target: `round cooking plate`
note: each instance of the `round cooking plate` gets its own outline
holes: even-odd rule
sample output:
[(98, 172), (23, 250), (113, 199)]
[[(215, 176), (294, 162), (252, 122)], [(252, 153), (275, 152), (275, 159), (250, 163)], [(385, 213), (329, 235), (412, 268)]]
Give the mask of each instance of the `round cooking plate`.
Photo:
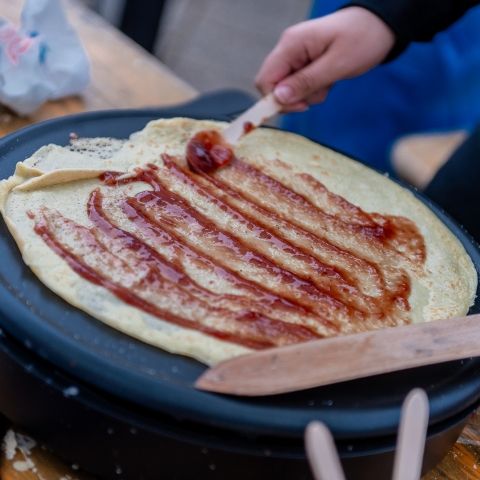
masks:
[[(0, 227), (0, 325), (34, 352), (75, 377), (130, 402), (158, 411), (205, 424), (260, 435), (279, 434), (285, 436), (300, 437), (308, 421), (320, 418), (329, 425), (337, 438), (359, 438), (392, 434), (397, 428), (400, 406), (404, 396), (412, 388), (418, 386), (425, 388), (431, 400), (431, 423), (436, 423), (468, 408), (480, 398), (480, 359), (468, 360), (408, 371), (291, 394), (257, 399), (243, 399), (206, 393), (193, 389), (192, 384), (205, 368), (202, 364), (186, 357), (171, 354), (144, 344), (114, 330), (79, 310), (72, 307), (41, 284), (22, 261), (16, 245), (2, 220)], [(71, 131), (82, 137), (108, 136), (126, 139), (134, 131), (142, 129), (148, 121), (158, 118), (188, 115), (186, 111), (152, 109), (148, 110), (123, 110), (86, 113), (48, 121), (11, 134), (0, 141), (0, 177), (5, 178), (12, 174), (16, 163), (25, 159), (42, 146), (49, 143), (67, 145)], [(480, 255), (470, 238), (444, 214), (418, 194), (413, 192), (428, 205), (462, 242), (479, 270)], [(480, 304), (478, 300), (470, 313), (480, 312)], [(196, 118), (207, 118), (207, 116), (191, 113)], [(323, 368), (320, 359), (314, 368)]]

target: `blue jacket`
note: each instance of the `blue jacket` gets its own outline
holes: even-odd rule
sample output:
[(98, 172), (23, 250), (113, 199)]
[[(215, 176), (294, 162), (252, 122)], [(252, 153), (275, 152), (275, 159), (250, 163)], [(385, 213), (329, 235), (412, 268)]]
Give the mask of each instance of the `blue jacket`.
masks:
[[(471, 130), (480, 120), (480, 7), (475, 7), (445, 32), (440, 33), (429, 43), (412, 43), (404, 53), (394, 60), (354, 79), (339, 82), (331, 91), (326, 101), (304, 113), (287, 115), (283, 121), (283, 128), (305, 135), (342, 151), (380, 170), (390, 171), (389, 155), (392, 144), (399, 137), (410, 133), (466, 129)], [(311, 17), (319, 17), (334, 11), (344, 4), (341, 0), (321, 0), (315, 2)]]

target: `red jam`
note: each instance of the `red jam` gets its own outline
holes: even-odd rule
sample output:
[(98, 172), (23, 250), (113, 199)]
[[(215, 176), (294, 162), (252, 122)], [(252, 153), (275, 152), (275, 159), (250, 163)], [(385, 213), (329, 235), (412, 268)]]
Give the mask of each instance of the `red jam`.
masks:
[(248, 134), (249, 133), (255, 129), (255, 125), (251, 122), (247, 121), (248, 122), (244, 122), (243, 127), (244, 134)]
[(210, 131), (201, 131), (195, 134), (190, 140), (187, 145), (186, 154), (187, 162), (191, 170), (197, 173), (211, 173), (218, 169), (227, 165), (233, 160), (234, 156), (232, 149), (225, 142), (219, 132), (212, 130)]
[[(43, 208), (27, 214), (35, 221), (34, 231), (83, 278), (108, 290), (123, 301), (164, 321), (250, 348), (259, 349), (301, 342), (337, 334), (408, 323), (410, 278), (400, 265), (424, 265), (426, 255), (424, 239), (414, 224), (405, 218), (368, 213), (332, 192), (312, 176), (301, 174), (303, 190), (297, 190), (238, 158), (222, 176), (207, 174), (233, 160), (233, 152), (222, 143), (220, 133), (198, 132), (190, 141), (187, 151), (188, 162), (194, 173), (182, 166), (178, 159), (163, 154), (163, 166), (149, 165), (129, 175), (107, 171), (99, 178), (108, 188), (93, 191), (86, 207), (91, 227), (82, 226), (51, 209)], [(149, 187), (133, 196), (115, 196), (117, 210), (114, 216), (106, 206), (108, 193), (132, 182), (146, 183)], [(236, 294), (222, 292), (199, 283), (191, 273), (192, 269), (220, 279)], [(196, 198), (230, 220), (222, 222), (196, 207), (190, 198)], [(121, 228), (114, 219), (123, 214), (125, 226)], [(317, 203), (313, 203), (306, 191), (314, 192)]]

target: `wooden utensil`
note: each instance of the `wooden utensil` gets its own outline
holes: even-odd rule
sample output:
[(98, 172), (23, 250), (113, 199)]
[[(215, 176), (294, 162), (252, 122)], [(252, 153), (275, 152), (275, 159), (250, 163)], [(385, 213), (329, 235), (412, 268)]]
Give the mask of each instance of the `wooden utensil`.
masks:
[(307, 427), (305, 434), (305, 442), (307, 457), (315, 480), (345, 480), (339, 457), (335, 445), (333, 437), (327, 426), (319, 422), (312, 422)]
[(231, 145), (235, 145), (244, 134), (251, 129), (260, 125), (273, 116), (280, 112), (282, 107), (274, 98), (273, 94), (269, 94), (261, 99), (232, 122), (222, 133), (224, 140)]
[(415, 389), (409, 393), (403, 403), (394, 463), (393, 480), (417, 480), (420, 478), (429, 417), (429, 407), (428, 398), (424, 390), (420, 389)]
[(223, 362), (206, 371), (197, 381), (195, 385), (199, 389), (235, 395), (250, 396), (272, 395), (306, 389), (400, 370), (467, 358), (480, 355), (480, 314), (464, 317), (385, 329), (358, 334), (319, 340), (283, 347), (265, 350), (242, 356)]
[[(421, 472), (429, 415), (428, 397), (422, 389), (413, 389), (403, 402), (393, 472), (393, 480), (419, 480)], [(327, 426), (319, 422), (312, 422), (306, 427), (305, 438), (306, 452), (315, 480), (345, 480), (340, 461), (332, 435)]]

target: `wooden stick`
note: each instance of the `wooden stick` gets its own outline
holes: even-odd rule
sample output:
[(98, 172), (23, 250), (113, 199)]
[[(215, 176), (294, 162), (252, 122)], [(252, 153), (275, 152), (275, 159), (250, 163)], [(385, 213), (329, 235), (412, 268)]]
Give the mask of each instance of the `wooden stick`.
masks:
[(312, 422), (307, 427), (305, 435), (306, 452), (315, 480), (345, 480), (345, 479), (333, 438), (328, 428), (323, 424), (319, 422)]
[(279, 113), (282, 107), (274, 98), (273, 94), (269, 94), (261, 99), (236, 119), (223, 131), (222, 135), (226, 142), (232, 145), (236, 144), (241, 137), (245, 134), (245, 124), (248, 123), (255, 127), (259, 126), (271, 117)]
[(420, 478), (423, 461), (423, 457), (429, 417), (429, 407), (428, 398), (425, 392), (421, 389), (415, 389), (410, 392), (403, 403), (394, 465), (393, 480), (419, 480)]

